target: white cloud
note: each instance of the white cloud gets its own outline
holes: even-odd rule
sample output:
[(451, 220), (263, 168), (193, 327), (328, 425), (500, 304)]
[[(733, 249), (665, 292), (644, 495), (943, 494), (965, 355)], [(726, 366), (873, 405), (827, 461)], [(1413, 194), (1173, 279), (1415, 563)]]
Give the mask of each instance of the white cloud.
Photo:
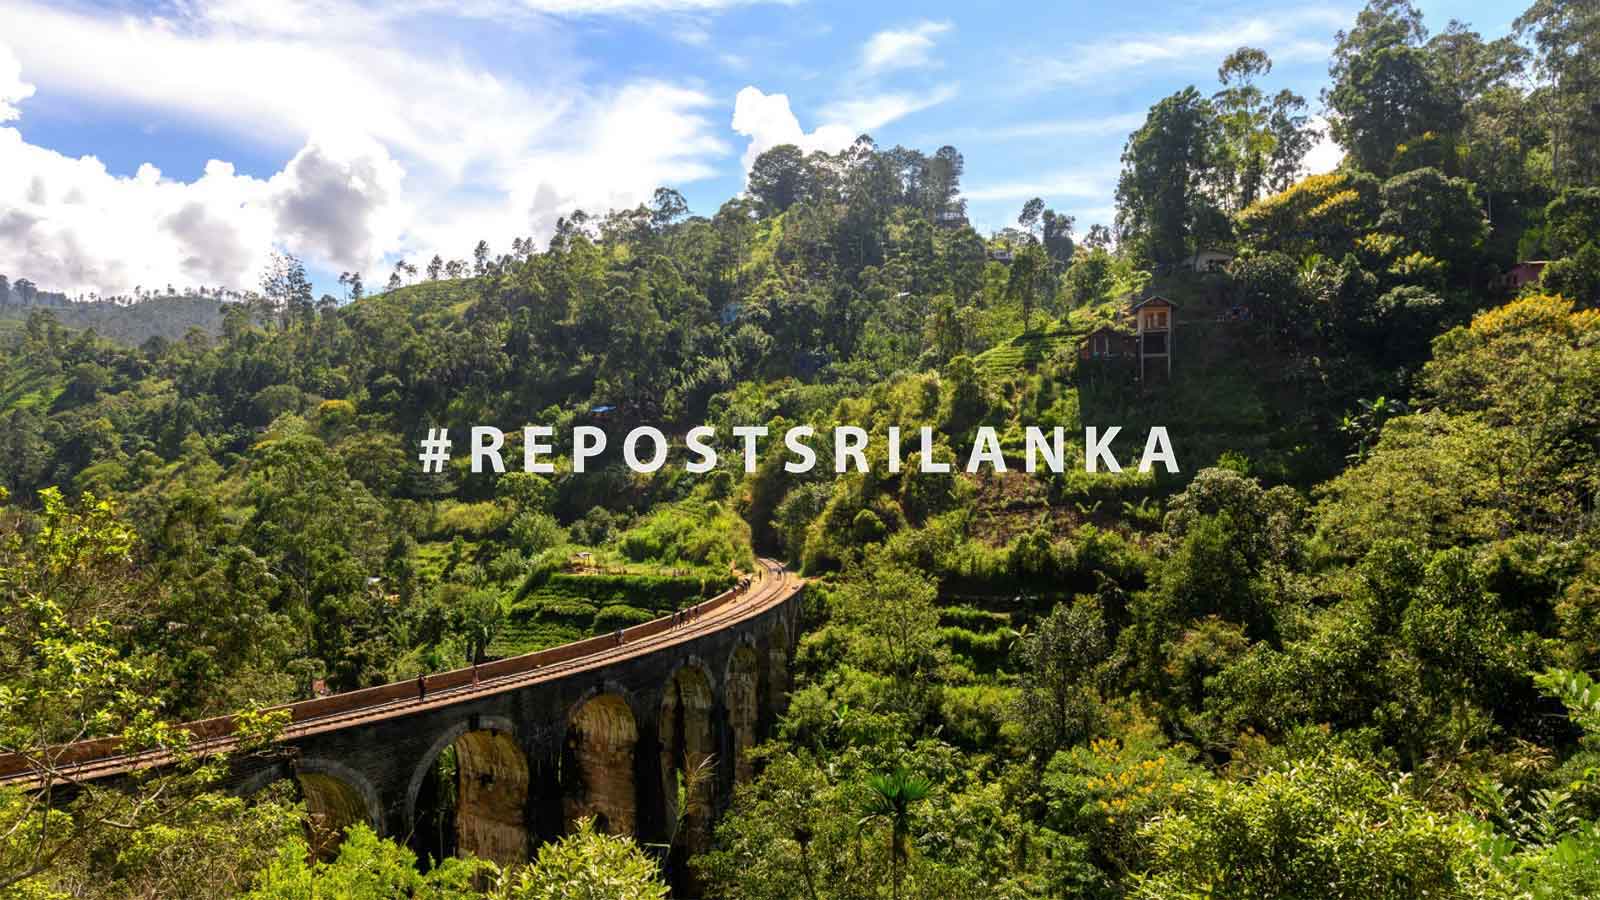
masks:
[(792, 5), (799, 0), (513, 0), (508, 5), (519, 6), (537, 12), (562, 15), (613, 15), (646, 14), (692, 11), (712, 11), (750, 5)]
[(1308, 123), (1320, 132), (1320, 136), (1310, 149), (1302, 162), (1302, 167), (1306, 174), (1324, 174), (1335, 170), (1343, 160), (1345, 152), (1333, 139), (1327, 118), (1320, 116), (1313, 116)]
[(903, 117), (945, 102), (955, 96), (957, 89), (952, 85), (944, 85), (925, 94), (887, 93), (852, 99), (829, 104), (822, 111), (823, 119), (844, 123), (859, 133), (879, 128)]
[(870, 73), (929, 66), (934, 62), (931, 56), (936, 37), (952, 29), (950, 22), (923, 21), (909, 28), (884, 30), (872, 35), (863, 46), (861, 55), (863, 67)]
[(274, 225), (267, 183), (236, 174), (231, 166), (213, 160), (199, 179), (187, 184), (164, 179), (156, 168), (145, 165), (132, 177), (114, 176), (94, 157), (75, 159), (25, 143), (16, 128), (0, 128), (0, 211), (0, 271), (32, 279), (42, 287), (72, 292), (121, 292), (138, 285), (248, 284), (272, 242)]
[[(583, 62), (569, 57), (563, 37), (533, 20), (522, 37), (532, 51), (517, 81), (475, 63), (446, 41), (412, 45), (413, 32), (364, 7), (296, 0), (293, 15), (230, 0), (191, 7), (183, 20), (123, 17), (0, 0), (6, 22), (31, 40), (14, 48), (24, 74), (44, 92), (139, 116), (157, 126), (174, 119), (202, 132), (223, 132), (286, 161), (280, 172), (242, 177), (226, 162), (214, 162), (192, 183), (166, 179), (151, 169), (131, 178), (115, 176), (95, 159), (75, 160), (27, 143), (11, 128), (0, 134), (0, 271), (28, 276), (47, 289), (117, 293), (139, 284), (216, 284), (249, 288), (265, 255), (276, 245), (325, 268), (365, 270), (368, 282), (381, 282), (395, 258), (461, 257), (481, 238), (503, 251), (512, 236), (547, 237), (557, 217), (581, 206), (593, 213), (641, 202), (657, 186), (713, 176), (713, 162), (730, 151), (706, 114), (713, 101), (700, 91), (649, 79), (601, 87), (586, 82)], [(537, 4), (543, 10), (649, 12), (706, 3)], [(0, 105), (26, 96), (9, 57), (0, 46)], [(326, 8), (326, 30), (301, 29), (298, 15)]]
[(21, 80), (21, 64), (7, 46), (0, 44), (0, 122), (10, 121), (19, 117), (20, 113), (17, 104), (33, 95), (35, 87)]
[(737, 93), (731, 126), (733, 131), (750, 139), (742, 159), (743, 169), (747, 172), (757, 157), (771, 147), (786, 144), (794, 144), (807, 153), (816, 150), (832, 152), (849, 145), (859, 133), (837, 123), (823, 125), (808, 133), (803, 130), (786, 94), (767, 94), (753, 86), (746, 86)]
[(333, 135), (312, 139), (269, 183), (271, 209), (275, 216), (277, 240), (289, 246), (316, 249), (317, 255), (337, 268), (359, 267), (382, 254), (382, 249), (397, 242), (403, 169), (379, 143), (365, 136)]
[(745, 172), (763, 151), (782, 144), (795, 144), (808, 153), (815, 150), (834, 152), (848, 146), (859, 136), (903, 117), (946, 101), (956, 94), (954, 85), (939, 87), (926, 94), (890, 93), (854, 98), (829, 104), (822, 111), (823, 124), (808, 133), (802, 128), (786, 94), (767, 94), (752, 85), (742, 88), (736, 98), (731, 129), (750, 139), (742, 160)]
[[(1347, 24), (1350, 17), (1341, 11), (1328, 8), (1309, 8), (1268, 18), (1258, 17), (1217, 24), (1211, 27), (1135, 35), (1084, 42), (1059, 53), (1043, 54), (1018, 62), (1020, 69), (1030, 74), (1023, 84), (1034, 89), (1064, 84), (1103, 84), (1118, 83), (1109, 76), (1143, 68), (1212, 71), (1226, 54), (1243, 45), (1262, 47), (1278, 62), (1326, 59), (1330, 46), (1321, 37), (1325, 31)], [(1311, 29), (1319, 39), (1310, 39), (1300, 32)]]
[(799, 0), (397, 0), (357, 2), (346, 0), (210, 0), (192, 11), (192, 17), (217, 25), (224, 24), (283, 34), (325, 34), (331, 29), (349, 32), (344, 26), (370, 27), (374, 23), (392, 22), (431, 13), (490, 20), (498, 24), (523, 24), (534, 16), (636, 18), (665, 15), (702, 14), (744, 6), (765, 5), (791, 5)]

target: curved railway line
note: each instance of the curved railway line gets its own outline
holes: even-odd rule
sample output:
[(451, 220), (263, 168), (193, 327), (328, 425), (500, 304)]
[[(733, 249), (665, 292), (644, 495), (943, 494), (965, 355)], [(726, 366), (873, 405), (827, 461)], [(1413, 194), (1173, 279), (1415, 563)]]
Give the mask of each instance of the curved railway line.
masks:
[[(623, 660), (659, 652), (746, 621), (790, 598), (805, 583), (774, 560), (763, 558), (750, 581), (689, 608), (689, 620), (679, 623), (673, 613), (623, 630), (622, 644), (608, 634), (467, 668), (426, 676), (424, 697), (419, 698), (416, 679), (323, 697), (272, 708), (289, 711), (290, 720), (276, 738), (280, 743), (311, 735), (412, 715), (612, 665)], [(37, 789), (49, 782), (62, 785), (111, 777), (172, 762), (176, 754), (164, 749), (120, 754), (118, 738), (102, 738), (55, 747), (48, 752), (49, 765), (41, 765), (38, 759), (16, 755), (0, 756), (0, 785)], [(187, 752), (204, 755), (228, 752), (236, 746), (234, 717), (228, 716), (183, 724), (194, 740)]]

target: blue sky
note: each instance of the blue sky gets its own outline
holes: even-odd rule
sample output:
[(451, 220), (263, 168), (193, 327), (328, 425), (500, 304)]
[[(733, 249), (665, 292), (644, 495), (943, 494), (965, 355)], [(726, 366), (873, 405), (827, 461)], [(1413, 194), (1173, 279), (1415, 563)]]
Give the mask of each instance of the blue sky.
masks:
[[(124, 4), (0, 0), (0, 272), (73, 292), (123, 292), (135, 286), (252, 285), (269, 250), (285, 249), (306, 259), (324, 290), (342, 270), (358, 269), (380, 284), (398, 258), (466, 257), (478, 237), (503, 251), (515, 235), (547, 236), (556, 217), (580, 206), (592, 212), (639, 202), (659, 183), (675, 186), (706, 215), (742, 188), (747, 161), (767, 146), (790, 141), (833, 151), (860, 133), (927, 150), (954, 143), (965, 155), (970, 218), (984, 231), (1004, 226), (1031, 195), (1078, 217), (1079, 230), (1109, 220), (1120, 147), (1152, 102), (1191, 83), (1212, 92), (1220, 58), (1243, 43), (1268, 50), (1276, 65), (1265, 85), (1295, 89), (1317, 103), (1334, 32), (1350, 23), (1359, 4), (1126, 2), (995, 6), (714, 0), (405, 0), (394, 2), (198, 0)], [(1503, 33), (1526, 3), (1497, 0), (1421, 0), (1434, 30), (1459, 17), (1490, 37)], [(1312, 164), (1331, 166), (1337, 150), (1320, 147)]]

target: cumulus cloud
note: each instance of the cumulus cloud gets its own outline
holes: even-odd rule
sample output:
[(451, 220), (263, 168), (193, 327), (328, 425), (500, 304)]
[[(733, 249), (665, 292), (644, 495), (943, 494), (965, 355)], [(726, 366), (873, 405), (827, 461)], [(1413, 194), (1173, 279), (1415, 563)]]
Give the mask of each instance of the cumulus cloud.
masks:
[(1343, 148), (1333, 139), (1328, 120), (1321, 116), (1313, 116), (1309, 124), (1320, 132), (1319, 138), (1311, 147), (1302, 163), (1305, 174), (1325, 174), (1337, 168), (1343, 160), (1345, 154)]
[(909, 28), (884, 30), (872, 35), (864, 45), (861, 54), (863, 67), (870, 73), (929, 66), (935, 63), (931, 55), (938, 36), (952, 29), (950, 22), (923, 21)]
[[(731, 152), (706, 112), (714, 103), (698, 90), (655, 80), (593, 85), (554, 24), (536, 16), (518, 24), (526, 44), (538, 48), (511, 77), (470, 61), (458, 47), (430, 36), (424, 49), (404, 16), (422, 10), (467, 14), (433, 0), (375, 6), (319, 0), (293, 0), (289, 7), (209, 0), (175, 6), (177, 18), (115, 14), (21, 0), (0, 0), (8, 24), (31, 39), (0, 56), (0, 120), (15, 118), (15, 102), (32, 93), (22, 74), (42, 91), (157, 121), (178, 120), (194, 131), (227, 134), (285, 162), (279, 171), (241, 175), (227, 162), (215, 161), (193, 182), (174, 181), (148, 166), (132, 177), (109, 172), (96, 158), (74, 159), (25, 141), (16, 129), (0, 128), (0, 271), (26, 276), (51, 289), (121, 293), (138, 284), (217, 284), (250, 288), (270, 250), (284, 249), (328, 270), (359, 269), (377, 283), (397, 258), (463, 257), (480, 238), (502, 251), (512, 236), (547, 237), (557, 217), (579, 207), (595, 212), (645, 201), (655, 187), (712, 176), (714, 160)], [(531, 4), (537, 11), (584, 14), (668, 12), (717, 5), (689, 0)], [(502, 0), (478, 0), (471, 11)]]
[(10, 121), (19, 117), (20, 113), (17, 104), (31, 96), (35, 90), (34, 86), (24, 82), (21, 76), (21, 63), (5, 44), (0, 43), (0, 122)]
[(318, 255), (336, 267), (359, 267), (374, 258), (374, 249), (392, 244), (398, 237), (392, 224), (400, 219), (399, 200), (403, 169), (378, 142), (364, 136), (324, 137), (313, 139), (267, 184), (280, 240), (287, 244), (316, 249)]
[(143, 166), (131, 177), (114, 176), (93, 156), (75, 159), (25, 143), (16, 128), (0, 128), (0, 208), (7, 211), (0, 227), (0, 271), (32, 279), (42, 287), (77, 292), (123, 292), (137, 285), (244, 284), (271, 245), (273, 225), (263, 181), (235, 174), (231, 166), (213, 161), (200, 178), (188, 183), (166, 180), (154, 166)]
[(834, 152), (847, 146), (859, 135), (847, 126), (835, 123), (822, 125), (810, 132), (805, 132), (791, 108), (788, 96), (781, 93), (767, 94), (753, 86), (745, 86), (736, 96), (732, 125), (733, 131), (750, 139), (742, 159), (743, 167), (747, 172), (757, 157), (771, 147), (786, 144), (794, 144), (807, 153), (817, 150)]
[(946, 101), (955, 95), (956, 87), (948, 84), (922, 94), (887, 93), (849, 99), (830, 104), (822, 110), (823, 124), (808, 133), (802, 128), (786, 94), (768, 94), (753, 86), (745, 86), (736, 96), (732, 130), (750, 139), (741, 162), (746, 172), (763, 151), (782, 144), (795, 144), (808, 153), (815, 150), (834, 152), (850, 145), (858, 136), (906, 116)]

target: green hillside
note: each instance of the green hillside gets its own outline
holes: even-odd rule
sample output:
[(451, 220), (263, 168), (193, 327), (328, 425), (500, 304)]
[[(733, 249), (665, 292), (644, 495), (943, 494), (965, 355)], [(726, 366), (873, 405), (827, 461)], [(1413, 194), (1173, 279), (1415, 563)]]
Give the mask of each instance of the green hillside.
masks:
[(129, 303), (62, 301), (49, 305), (0, 304), (0, 333), (19, 326), (35, 313), (48, 315), (67, 328), (93, 331), (100, 336), (128, 346), (137, 346), (154, 337), (170, 341), (180, 340), (193, 328), (213, 337), (221, 331), (223, 302), (212, 298), (184, 296), (152, 297)]
[[(49, 766), (62, 742), (118, 735), (177, 761), (104, 790), (59, 781), (48, 796), (0, 787), (0, 897), (62, 899), (714, 897), (726, 900), (1246, 900), (1535, 900), (1600, 897), (1600, 154), (1594, 147), (1600, 15), (1540, 0), (1503, 39), (1451, 25), (1431, 35), (1408, 2), (1372, 2), (1335, 37), (1324, 112), (1344, 160), (1334, 172), (1302, 175), (1320, 127), (1263, 51), (1243, 47), (1220, 62), (1219, 81), (1161, 98), (1122, 147), (1114, 232), (1035, 198), (992, 235), (969, 225), (960, 152), (856, 142), (836, 152), (779, 144), (752, 160), (745, 192), (698, 214), (670, 187), (633, 209), (565, 213), (550, 234), (423, 271), (397, 264), (393, 289), (343, 303), (317, 302), (303, 264), (283, 256), (258, 303), (207, 310), (196, 300), (108, 309), (91, 332), (57, 315), (0, 316), (0, 749)], [(602, 634), (712, 596), (755, 568), (757, 556), (778, 558), (807, 579), (795, 647), (761, 647), (756, 669), (688, 659), (664, 685), (579, 684), (580, 706), (507, 730), (475, 715), (421, 768), (380, 836), (358, 778), (274, 748), (272, 716), (244, 715), (246, 760), (188, 761), (180, 722), (388, 683)], [(1170, 369), (1079, 353), (1089, 333), (1140, 324), (1172, 349)], [(670, 446), (660, 467), (624, 464), (627, 433), (657, 427)], [(472, 427), (502, 428), (504, 472), (470, 470)], [(232, 794), (233, 763), (292, 776), (249, 799)], [(524, 425), (549, 426), (549, 472), (525, 468)], [(576, 463), (577, 427), (601, 428), (606, 450)], [(437, 471), (418, 464), (426, 435), (454, 441)], [(701, 425), (716, 459), (701, 466), (689, 442)], [(632, 819), (637, 834), (595, 832)]]

